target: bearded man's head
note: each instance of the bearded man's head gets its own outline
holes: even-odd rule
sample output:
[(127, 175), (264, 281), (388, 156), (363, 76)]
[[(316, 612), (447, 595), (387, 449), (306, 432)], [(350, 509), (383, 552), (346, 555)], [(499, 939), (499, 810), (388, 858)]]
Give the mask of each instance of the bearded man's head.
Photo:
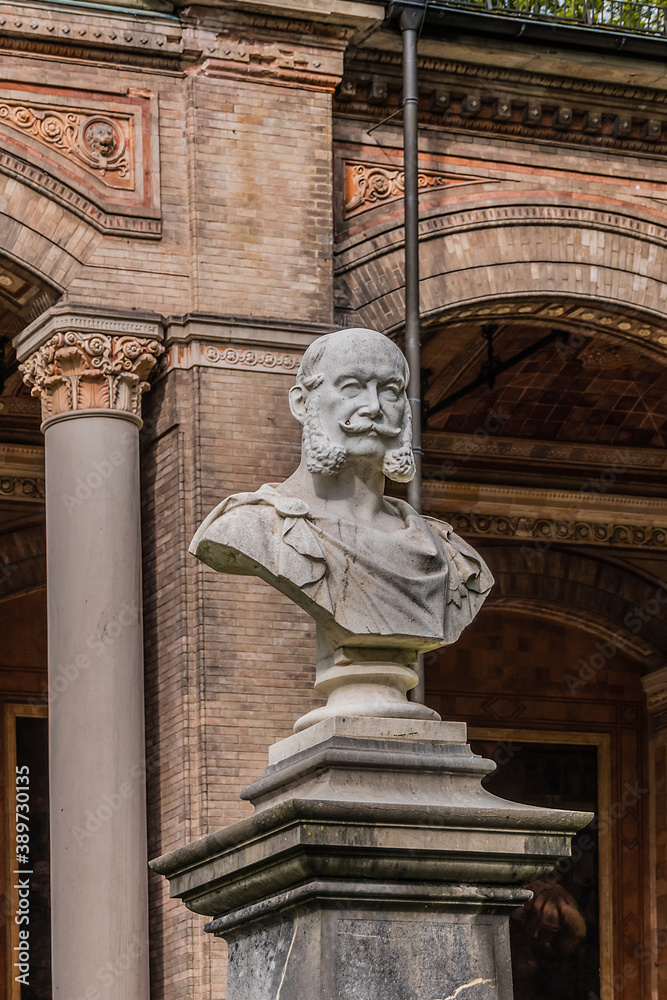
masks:
[(376, 362), (378, 371), (390, 369), (394, 373), (391, 383), (396, 397), (390, 409), (402, 409), (402, 419), (399, 425), (394, 427), (383, 414), (376, 419), (369, 418), (357, 426), (347, 421), (341, 425), (342, 431), (349, 434), (363, 434), (367, 426), (384, 439), (396, 441), (395, 446), (386, 448), (382, 464), (382, 472), (395, 482), (409, 482), (415, 475), (415, 466), (412, 445), (411, 413), (406, 393), (409, 376), (407, 361), (397, 346), (383, 334), (368, 329), (348, 329), (320, 337), (305, 352), (296, 379), (305, 410), (300, 418), (303, 429), (302, 448), (308, 471), (320, 475), (336, 475), (347, 463), (349, 447), (345, 442), (334, 442), (323, 426), (321, 410), (321, 388), (327, 379), (331, 381), (336, 373), (354, 369), (354, 355), (361, 355), (368, 369)]

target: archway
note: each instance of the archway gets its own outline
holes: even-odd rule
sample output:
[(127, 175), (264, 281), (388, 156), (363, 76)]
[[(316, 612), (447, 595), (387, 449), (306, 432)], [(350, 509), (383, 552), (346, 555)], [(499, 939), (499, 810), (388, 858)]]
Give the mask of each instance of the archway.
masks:
[[(593, 955), (578, 962), (588, 972), (587, 989), (607, 999), (622, 981), (626, 1000), (639, 1000), (648, 994), (651, 969), (646, 957), (651, 936), (648, 917), (653, 874), (649, 856), (649, 788), (640, 658), (633, 650), (616, 645), (612, 628), (597, 636), (585, 626), (577, 609), (556, 600), (558, 613), (552, 617), (541, 596), (529, 601), (522, 594), (515, 606), (507, 596), (488, 606), (454, 647), (432, 655), (427, 667), (427, 703), (447, 719), (467, 721), (474, 750), (495, 758), (498, 765), (493, 791), (522, 800), (564, 806), (571, 801), (596, 812), (596, 820), (573, 850), (577, 865), (555, 871), (552, 882), (577, 902)], [(583, 796), (579, 779), (586, 770), (588, 799)], [(517, 983), (522, 983), (520, 954), (515, 969)], [(586, 680), (573, 687), (572, 678), (580, 680), (580, 672)], [(600, 962), (599, 979), (593, 966)]]

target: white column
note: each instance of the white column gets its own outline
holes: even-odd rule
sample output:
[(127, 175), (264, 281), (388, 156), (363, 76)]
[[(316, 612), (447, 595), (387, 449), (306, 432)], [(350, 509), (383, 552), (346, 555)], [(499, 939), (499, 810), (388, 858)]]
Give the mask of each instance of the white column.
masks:
[(24, 377), (42, 399), (46, 448), (47, 569), (49, 633), (49, 714), (53, 997), (62, 1000), (149, 1000), (147, 878), (139, 466), (140, 396), (160, 348), (156, 340), (67, 332), (53, 336), (23, 364)]

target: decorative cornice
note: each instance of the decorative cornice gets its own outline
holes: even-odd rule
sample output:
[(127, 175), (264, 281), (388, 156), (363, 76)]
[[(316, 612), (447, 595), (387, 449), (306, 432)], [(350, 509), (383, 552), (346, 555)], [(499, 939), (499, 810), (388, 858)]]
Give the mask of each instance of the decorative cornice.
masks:
[(0, 473), (0, 499), (7, 499), (25, 501), (35, 501), (42, 502), (45, 498), (45, 480), (42, 478), (32, 478), (16, 476), (10, 476)]
[(41, 53), (58, 57), (143, 64), (155, 67), (173, 67), (173, 60), (183, 55), (182, 27), (175, 18), (140, 10), (125, 14), (116, 10), (70, 9), (14, 2), (0, 2), (0, 49)]
[(44, 480), (44, 447), (40, 446), (10, 443), (0, 443), (0, 477), (34, 480)]
[[(333, 93), (340, 80), (343, 70), (343, 54), (346, 43), (341, 39), (322, 38), (304, 33), (290, 38), (285, 37), (281, 25), (273, 32), (256, 28), (249, 30), (246, 25), (218, 24), (216, 34), (208, 33), (200, 39), (196, 31), (193, 40), (202, 45), (205, 57), (199, 71), (209, 77), (238, 79), (255, 78), (266, 84)], [(206, 18), (204, 25), (210, 31), (211, 25)]]
[[(424, 492), (439, 510), (457, 510), (462, 513), (474, 512), (483, 515), (515, 515), (521, 517), (550, 517), (557, 523), (580, 520), (609, 524), (621, 519), (625, 523), (644, 528), (650, 526), (667, 530), (667, 499), (614, 493), (592, 489), (570, 490), (538, 488), (530, 486), (511, 486), (462, 482), (443, 482), (426, 479), (423, 484)], [(633, 466), (630, 449), (616, 452), (616, 460), (626, 470)]]
[(446, 483), (424, 480), (424, 507), (447, 521), (461, 534), (509, 539), (538, 547), (537, 551), (557, 543), (667, 549), (667, 499), (593, 492), (571, 491), (514, 486), (502, 486), (450, 482)]
[[(457, 131), (487, 133), (531, 141), (546, 141), (552, 144), (579, 145), (613, 149), (620, 153), (641, 153), (653, 155), (667, 151), (667, 123), (655, 115), (665, 114), (666, 93), (648, 88), (627, 87), (505, 69), (499, 67), (425, 58), (420, 60), (419, 118), (423, 124)], [(400, 57), (391, 52), (367, 52), (354, 54), (334, 101), (337, 114), (383, 120), (400, 107)]]
[[(506, 87), (527, 89), (532, 87), (539, 90), (553, 90), (563, 99), (578, 96), (590, 98), (591, 96), (612, 101), (636, 101), (647, 104), (667, 104), (667, 88), (662, 90), (652, 87), (629, 85), (617, 82), (602, 82), (598, 79), (588, 78), (582, 75), (567, 77), (561, 73), (547, 74), (501, 65), (501, 57), (495, 62), (490, 53), (484, 62), (477, 63), (423, 56), (419, 58), (418, 65), (421, 79), (430, 74), (442, 81), (444, 77), (491, 81), (502, 84)], [(374, 50), (357, 50), (350, 62), (350, 72), (368, 75), (382, 67), (400, 82), (402, 71), (402, 56), (400, 51)]]
[(646, 527), (629, 524), (574, 520), (568, 521), (545, 516), (536, 517), (496, 515), (439, 511), (438, 515), (450, 523), (460, 534), (518, 540), (526, 542), (551, 544), (555, 542), (560, 543), (632, 547), (650, 547), (656, 549), (667, 549), (667, 527)]
[(230, 347), (237, 350), (266, 351), (273, 353), (292, 352), (299, 356), (319, 336), (331, 332), (334, 328), (331, 323), (290, 321), (277, 317), (253, 317), (198, 313), (168, 316), (164, 320), (165, 346), (179, 345), (180, 349), (199, 341), (205, 346), (215, 345), (223, 351)]
[(110, 336), (97, 333), (86, 335), (73, 331), (56, 333), (20, 366), (25, 381), (31, 388), (32, 394), (41, 398), (43, 420), (58, 415), (84, 409), (116, 410), (140, 416), (142, 393), (150, 386), (146, 379), (163, 349), (159, 341), (128, 336)]

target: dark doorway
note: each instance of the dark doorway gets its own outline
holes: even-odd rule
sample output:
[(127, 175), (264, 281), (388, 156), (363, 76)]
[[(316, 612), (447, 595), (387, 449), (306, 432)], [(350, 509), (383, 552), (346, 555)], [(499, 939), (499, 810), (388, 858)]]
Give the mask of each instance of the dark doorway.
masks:
[(584, 810), (596, 813), (596, 818), (572, 840), (572, 858), (561, 863), (550, 873), (528, 887), (534, 890), (534, 897), (514, 913), (510, 923), (512, 962), (515, 1000), (598, 1000), (600, 993), (600, 929), (597, 747), (589, 746), (490, 740), (471, 742), (472, 751), (494, 760), (498, 766), (482, 783), (488, 790), (504, 798), (544, 807)]

